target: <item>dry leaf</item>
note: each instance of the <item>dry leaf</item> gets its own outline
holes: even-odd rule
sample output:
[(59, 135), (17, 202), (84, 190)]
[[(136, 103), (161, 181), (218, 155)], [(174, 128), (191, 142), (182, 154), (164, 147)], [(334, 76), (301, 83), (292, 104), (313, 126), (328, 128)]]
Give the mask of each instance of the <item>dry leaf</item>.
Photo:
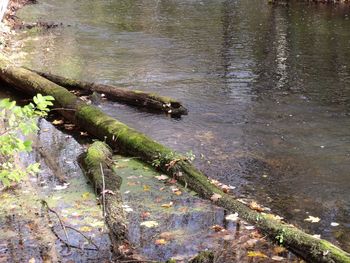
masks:
[(273, 250), (275, 254), (279, 254), (285, 252), (286, 250), (286, 248), (281, 246), (275, 246)]
[(176, 194), (178, 196), (182, 194), (182, 192), (180, 191), (175, 191), (174, 194)]
[(249, 204), (249, 206), (250, 208), (259, 212), (265, 211), (264, 210), (257, 202), (253, 201)]
[(271, 259), (275, 261), (284, 261), (282, 260), (286, 259), (280, 256), (272, 256)]
[(169, 208), (173, 206), (173, 202), (170, 202), (166, 204), (162, 204), (161, 207), (165, 208)]
[(220, 232), (220, 231), (224, 230), (224, 227), (223, 227), (219, 225), (216, 225), (209, 227), (216, 232)]
[(150, 191), (150, 186), (146, 185), (143, 185), (143, 191), (148, 192), (146, 191)]
[(78, 229), (83, 232), (88, 232), (92, 231), (92, 228), (89, 226), (83, 226)]
[(170, 240), (174, 239), (175, 238), (173, 233), (171, 232), (164, 232), (159, 235), (159, 236), (161, 239)]
[(223, 197), (219, 194), (215, 193), (210, 197), (211, 200), (215, 202), (216, 201), (221, 198)]
[(313, 223), (317, 223), (321, 220), (319, 219), (321, 218), (310, 216), (307, 218), (303, 220), (306, 221)]
[(143, 222), (139, 225), (144, 226), (148, 228), (152, 228), (155, 227), (159, 225), (158, 222), (154, 221), (145, 221)]
[(148, 218), (151, 214), (150, 212), (146, 211), (145, 211), (141, 213), (141, 218), (144, 219)]
[(159, 175), (161, 176), (156, 176), (154, 177), (161, 181), (163, 180), (167, 180), (169, 177), (165, 175)]
[(164, 239), (157, 239), (156, 241), (155, 239), (155, 244), (158, 245), (164, 245), (168, 242)]
[(248, 257), (257, 257), (268, 258), (266, 257), (268, 256), (263, 253), (259, 251), (249, 251), (247, 254)]
[(62, 120), (53, 120), (52, 123), (54, 125), (60, 125), (64, 123), (64, 121)]
[(228, 215), (224, 218), (229, 221), (234, 221), (234, 222), (238, 220), (238, 213), (235, 213), (233, 214)]

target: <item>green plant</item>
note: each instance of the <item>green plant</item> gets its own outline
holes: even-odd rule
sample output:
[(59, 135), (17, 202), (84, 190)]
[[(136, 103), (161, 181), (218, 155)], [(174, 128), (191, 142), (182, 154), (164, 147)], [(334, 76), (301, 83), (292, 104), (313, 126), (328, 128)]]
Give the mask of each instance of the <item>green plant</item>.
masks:
[(16, 160), (17, 155), (22, 152), (30, 152), (32, 149), (32, 141), (28, 139), (28, 135), (35, 132), (39, 129), (37, 125), (37, 117), (45, 117), (49, 111), (48, 107), (53, 105), (52, 101), (55, 99), (51, 96), (42, 96), (41, 94), (37, 94), (33, 99), (33, 103), (30, 103), (22, 107), (16, 105), (16, 102), (9, 99), (4, 99), (0, 101), (0, 180), (3, 185), (8, 186), (13, 182), (18, 182), (27, 174), (33, 174), (39, 172), (39, 164), (35, 163), (31, 164), (26, 167), (22, 167)]
[(285, 229), (282, 229), (279, 233), (275, 238), (277, 240), (278, 244), (282, 245), (284, 241), (285, 231)]

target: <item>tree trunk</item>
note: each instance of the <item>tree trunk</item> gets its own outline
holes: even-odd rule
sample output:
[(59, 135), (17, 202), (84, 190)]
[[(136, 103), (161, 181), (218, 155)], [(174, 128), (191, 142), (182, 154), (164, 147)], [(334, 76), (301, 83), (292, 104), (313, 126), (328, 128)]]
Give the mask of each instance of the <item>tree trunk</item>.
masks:
[(81, 90), (87, 91), (90, 93), (96, 92), (104, 95), (110, 100), (120, 102), (125, 104), (158, 112), (164, 112), (171, 115), (176, 116), (186, 115), (188, 113), (187, 109), (183, 107), (181, 103), (173, 99), (168, 97), (160, 96), (156, 94), (133, 90), (129, 90), (125, 88), (120, 88), (115, 86), (88, 82), (71, 79), (49, 73), (47, 73), (36, 71), (32, 71), (38, 74), (55, 83), (68, 89)]
[(318, 239), (292, 226), (277, 220), (270, 216), (255, 211), (225, 193), (220, 189), (210, 183), (207, 177), (190, 164), (186, 159), (178, 155), (168, 148), (154, 141), (143, 134), (110, 117), (95, 106), (88, 105), (62, 87), (32, 72), (22, 68), (14, 66), (6, 59), (0, 57), (0, 79), (18, 89), (32, 96), (37, 93), (54, 96), (57, 107), (72, 109), (76, 111), (61, 111), (64, 116), (77, 124), (82, 128), (87, 130), (90, 134), (105, 141), (113, 148), (119, 150), (123, 153), (138, 157), (147, 163), (159, 164), (159, 168), (166, 173), (177, 178), (181, 182), (195, 191), (204, 198), (210, 199), (214, 193), (221, 196), (215, 203), (223, 207), (232, 212), (237, 212), (241, 218), (254, 225), (269, 236), (274, 241), (283, 239), (283, 244), (293, 252), (310, 262), (350, 262), (350, 254), (344, 251), (325, 240)]

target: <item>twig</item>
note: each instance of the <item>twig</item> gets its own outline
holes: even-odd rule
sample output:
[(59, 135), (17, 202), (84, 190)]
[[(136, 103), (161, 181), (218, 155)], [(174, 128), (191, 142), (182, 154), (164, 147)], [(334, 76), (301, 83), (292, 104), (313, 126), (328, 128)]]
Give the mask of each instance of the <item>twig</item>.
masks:
[(105, 206), (106, 208), (105, 199), (105, 181), (104, 174), (103, 170), (102, 163), (100, 163), (100, 166), (102, 178), (102, 198), (103, 212), (103, 216), (105, 219), (106, 215), (106, 211)]
[(55, 214), (58, 219), (61, 226), (64, 231), (65, 235), (66, 238), (68, 243), (69, 243), (69, 239), (68, 234), (66, 230), (66, 228), (57, 212), (50, 208), (45, 200), (42, 200), (42, 204), (46, 206), (47, 210)]
[[(64, 240), (58, 235), (54, 229), (53, 225), (51, 228), (51, 229), (55, 236), (65, 245), (70, 248), (74, 248), (76, 249), (83, 250), (82, 248), (75, 245), (73, 245), (69, 243)], [(100, 249), (92, 248), (84, 248), (84, 250), (91, 250), (96, 251)]]
[(80, 231), (76, 229), (75, 228), (70, 226), (66, 226), (66, 228), (70, 229), (80, 234), (81, 235), (88, 241), (98, 250), (99, 250), (99, 247), (93, 242), (92, 238), (88, 237)]

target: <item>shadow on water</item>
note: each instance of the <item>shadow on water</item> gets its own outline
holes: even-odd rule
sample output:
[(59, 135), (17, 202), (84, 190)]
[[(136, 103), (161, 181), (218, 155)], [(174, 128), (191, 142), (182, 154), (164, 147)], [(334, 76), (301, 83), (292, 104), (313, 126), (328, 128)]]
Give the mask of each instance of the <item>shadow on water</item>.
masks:
[[(29, 31), (18, 36), (25, 52), (17, 60), (27, 66), (89, 81), (94, 80), (104, 83), (135, 87), (175, 97), (184, 103), (189, 110), (189, 115), (179, 120), (140, 112), (115, 103), (105, 103), (102, 108), (118, 119), (146, 133), (157, 140), (181, 152), (193, 151), (197, 157), (196, 164), (212, 177), (237, 187), (236, 194), (257, 199), (293, 222), (340, 245), (346, 250), (350, 249), (350, 230), (349, 222), (350, 202), (349, 195), (350, 183), (348, 174), (350, 153), (349, 121), (350, 53), (349, 8), (342, 5), (331, 6), (296, 3), (285, 6), (271, 6), (262, 1), (199, 1), (89, 1), (80, 2), (44, 0), (37, 5), (25, 7), (20, 14), (26, 21), (33, 20), (54, 21), (72, 25), (47, 32)], [(320, 223), (312, 224), (304, 221), (309, 215), (321, 217)], [(332, 222), (340, 223), (338, 227), (331, 227)]]

